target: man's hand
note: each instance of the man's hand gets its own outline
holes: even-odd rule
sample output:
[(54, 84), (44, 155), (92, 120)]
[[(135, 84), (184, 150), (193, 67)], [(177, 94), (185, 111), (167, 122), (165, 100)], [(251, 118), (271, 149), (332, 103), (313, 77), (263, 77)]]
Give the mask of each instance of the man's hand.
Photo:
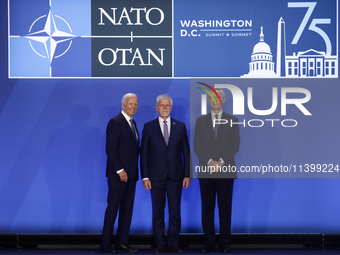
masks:
[(225, 164), (220, 161), (218, 161), (218, 166), (219, 166), (221, 167)]
[(211, 160), (208, 165), (212, 167), (211, 172), (217, 172), (218, 171), (217, 167), (219, 164), (219, 162), (212, 160)]
[(123, 182), (127, 182), (128, 181), (128, 177), (126, 172), (124, 170), (119, 173), (120, 181)]
[(150, 190), (152, 188), (151, 185), (151, 181), (149, 179), (145, 179), (144, 181), (143, 179), (143, 185), (146, 190)]
[(188, 188), (190, 186), (191, 180), (191, 179), (187, 177), (183, 179), (183, 188)]

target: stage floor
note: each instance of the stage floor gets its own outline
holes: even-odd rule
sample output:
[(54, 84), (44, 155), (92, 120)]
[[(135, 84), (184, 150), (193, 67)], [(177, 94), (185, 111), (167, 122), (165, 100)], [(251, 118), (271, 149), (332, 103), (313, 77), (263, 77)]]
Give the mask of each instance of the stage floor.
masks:
[[(246, 255), (335, 255), (340, 253), (339, 250), (246, 250), (236, 249), (231, 251), (231, 254)], [(55, 255), (79, 255), (102, 254), (106, 253), (99, 253), (98, 250), (45, 250), (42, 249), (38, 250), (30, 250), (12, 251), (0, 250), (1, 255), (5, 254), (9, 254), (14, 255), (14, 254), (27, 255), (50, 255), (48, 254)], [(202, 255), (199, 250), (185, 250), (182, 254), (198, 255)], [(149, 249), (140, 249), (137, 254), (144, 255), (151, 254), (155, 254)], [(223, 253), (217, 252), (211, 253), (217, 255)], [(119, 252), (115, 254), (120, 254)]]

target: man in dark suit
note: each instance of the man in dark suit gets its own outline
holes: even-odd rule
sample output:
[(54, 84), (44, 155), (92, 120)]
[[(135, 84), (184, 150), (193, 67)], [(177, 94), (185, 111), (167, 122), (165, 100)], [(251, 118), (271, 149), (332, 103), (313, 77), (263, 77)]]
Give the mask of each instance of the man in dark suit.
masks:
[(196, 154), (199, 158), (199, 166), (198, 177), (200, 182), (200, 186), (202, 207), (202, 225), (205, 235), (205, 245), (200, 252), (214, 252), (216, 239), (214, 224), (214, 217), (216, 194), (218, 203), (219, 213), (220, 231), (219, 246), (221, 252), (230, 252), (229, 246), (231, 235), (231, 213), (234, 178), (238, 178), (235, 164), (234, 155), (238, 152), (240, 142), (238, 122), (237, 118), (222, 111), (225, 100), (224, 90), (216, 89), (221, 99), (222, 105), (216, 95), (214, 96), (215, 100), (209, 97), (209, 103), (211, 107), (211, 113), (200, 117), (196, 120), (194, 142), (194, 149)]
[[(172, 98), (168, 95), (160, 95), (157, 98), (156, 110), (160, 113), (158, 118), (145, 124), (142, 137), (141, 156), (141, 173), (144, 188), (151, 191), (153, 232), (156, 245), (155, 253), (160, 253), (165, 252), (166, 244), (169, 252), (179, 253), (183, 251), (178, 246), (179, 236), (181, 225), (181, 217), (180, 212), (182, 187), (188, 188), (190, 184), (190, 152), (186, 128), (185, 124), (170, 117), (170, 113), (172, 109)], [(169, 223), (167, 242), (164, 237), (165, 224), (164, 219), (164, 214), (166, 195), (168, 199), (169, 215)]]
[(138, 106), (138, 99), (135, 94), (129, 93), (123, 96), (122, 103), (122, 111), (110, 120), (107, 126), (106, 133), (106, 142), (107, 164), (106, 175), (108, 178), (108, 204), (105, 214), (104, 225), (102, 235), (102, 242), (100, 246), (100, 252), (114, 253), (115, 251), (111, 246), (111, 242), (113, 234), (113, 228), (119, 209), (119, 214), (117, 236), (114, 248), (118, 251), (134, 253), (138, 251), (131, 248), (128, 244), (128, 240), (132, 216), (135, 193), (136, 182), (138, 178), (139, 137), (136, 124), (132, 117), (136, 113)]

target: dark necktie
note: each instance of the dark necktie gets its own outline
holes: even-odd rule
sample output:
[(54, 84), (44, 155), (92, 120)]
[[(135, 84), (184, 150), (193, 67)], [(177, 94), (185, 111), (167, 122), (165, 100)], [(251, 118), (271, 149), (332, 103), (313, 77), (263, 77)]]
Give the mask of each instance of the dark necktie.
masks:
[(132, 132), (133, 132), (136, 143), (138, 143), (138, 140), (136, 131), (135, 126), (132, 119), (130, 119), (131, 126)]
[[(215, 126), (214, 130), (215, 134), (215, 138), (216, 140), (217, 136), (219, 124), (218, 125), (215, 121)], [(219, 119), (218, 116), (218, 114), (216, 114), (215, 117), (216, 120)]]
[(168, 122), (164, 120), (163, 122), (164, 124), (164, 137), (166, 144), (167, 145), (168, 145), (169, 137), (168, 128), (167, 123)]

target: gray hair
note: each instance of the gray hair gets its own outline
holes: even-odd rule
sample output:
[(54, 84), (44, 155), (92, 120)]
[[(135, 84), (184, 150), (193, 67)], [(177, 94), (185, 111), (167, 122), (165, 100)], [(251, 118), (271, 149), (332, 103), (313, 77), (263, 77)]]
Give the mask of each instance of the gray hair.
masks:
[(138, 99), (137, 95), (133, 93), (128, 93), (124, 95), (122, 99), (122, 103), (126, 103), (126, 99), (129, 97), (136, 97)]
[(221, 98), (225, 98), (225, 94), (223, 90), (218, 88), (216, 89), (215, 89), (217, 93), (218, 93)]
[(172, 101), (171, 95), (170, 97), (168, 94), (162, 94), (160, 95), (156, 98), (156, 102), (158, 106), (159, 102), (159, 100), (162, 99), (169, 99), (171, 103), (171, 106), (173, 102)]

